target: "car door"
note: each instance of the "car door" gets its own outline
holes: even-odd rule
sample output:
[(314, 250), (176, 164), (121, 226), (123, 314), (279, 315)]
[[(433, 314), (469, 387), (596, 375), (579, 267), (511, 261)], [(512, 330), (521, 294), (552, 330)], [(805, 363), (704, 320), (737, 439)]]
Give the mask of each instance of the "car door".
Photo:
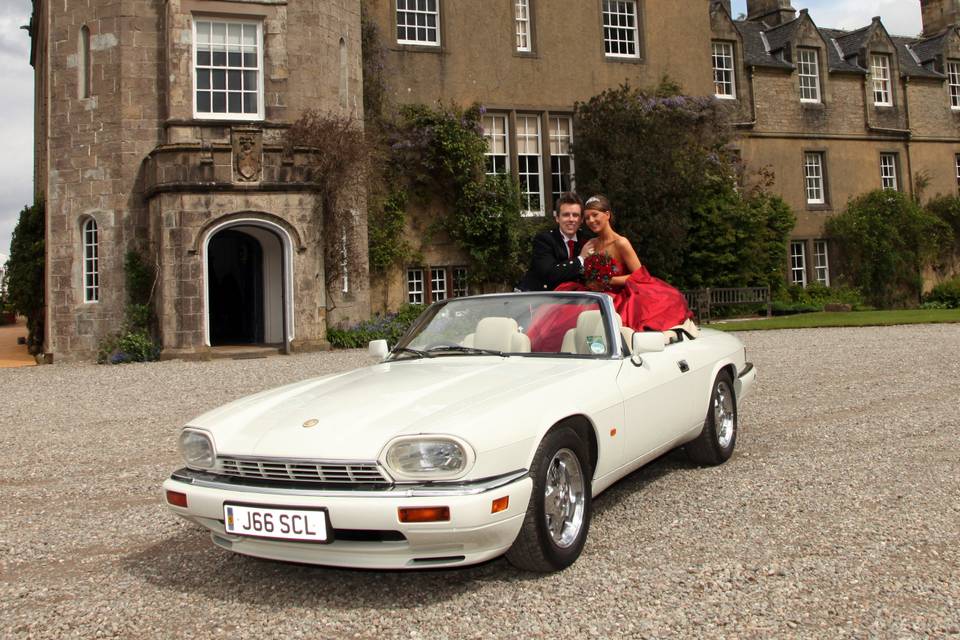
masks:
[(624, 399), (625, 448), (624, 464), (634, 460), (672, 441), (690, 429), (692, 412), (691, 405), (695, 405), (690, 377), (691, 368), (681, 344), (667, 346), (664, 351), (643, 354), (641, 365), (637, 366), (629, 359), (624, 360), (618, 376), (618, 384)]

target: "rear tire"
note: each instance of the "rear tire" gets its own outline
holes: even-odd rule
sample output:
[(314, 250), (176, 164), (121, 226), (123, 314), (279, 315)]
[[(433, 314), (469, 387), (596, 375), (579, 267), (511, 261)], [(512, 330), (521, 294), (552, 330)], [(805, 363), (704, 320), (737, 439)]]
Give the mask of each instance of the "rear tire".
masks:
[(717, 375), (714, 382), (709, 405), (702, 432), (697, 438), (686, 445), (686, 453), (693, 462), (705, 465), (720, 465), (731, 457), (736, 444), (738, 429), (738, 421), (737, 406), (732, 379), (728, 371), (723, 371)]
[(530, 474), (533, 480), (533, 490), (521, 530), (512, 546), (506, 553), (507, 560), (518, 569), (535, 572), (550, 572), (562, 570), (572, 564), (580, 555), (586, 540), (592, 513), (591, 484), (592, 473), (586, 444), (569, 427), (561, 427), (550, 432), (545, 436), (535, 453)]

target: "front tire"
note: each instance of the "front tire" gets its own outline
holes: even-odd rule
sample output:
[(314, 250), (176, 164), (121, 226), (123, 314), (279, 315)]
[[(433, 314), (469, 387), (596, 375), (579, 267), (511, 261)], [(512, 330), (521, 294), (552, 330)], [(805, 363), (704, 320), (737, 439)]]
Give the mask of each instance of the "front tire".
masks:
[(549, 572), (562, 570), (572, 564), (580, 555), (586, 540), (592, 513), (591, 485), (592, 471), (590, 467), (586, 444), (569, 427), (561, 427), (548, 433), (539, 446), (534, 456), (530, 474), (533, 480), (533, 491), (520, 533), (506, 554), (507, 560), (517, 568), (535, 572)]
[(731, 375), (726, 371), (721, 371), (714, 382), (709, 405), (702, 432), (696, 439), (686, 445), (687, 454), (693, 462), (705, 465), (719, 465), (730, 458), (735, 448), (738, 430), (738, 419), (737, 406)]

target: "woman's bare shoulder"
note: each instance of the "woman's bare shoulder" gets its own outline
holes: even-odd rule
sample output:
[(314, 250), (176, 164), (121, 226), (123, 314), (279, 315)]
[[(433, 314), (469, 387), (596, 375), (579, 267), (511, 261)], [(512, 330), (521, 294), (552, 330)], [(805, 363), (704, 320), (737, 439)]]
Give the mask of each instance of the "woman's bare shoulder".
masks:
[(628, 247), (632, 248), (632, 244), (629, 239), (624, 236), (618, 234), (615, 240), (615, 246), (622, 249)]

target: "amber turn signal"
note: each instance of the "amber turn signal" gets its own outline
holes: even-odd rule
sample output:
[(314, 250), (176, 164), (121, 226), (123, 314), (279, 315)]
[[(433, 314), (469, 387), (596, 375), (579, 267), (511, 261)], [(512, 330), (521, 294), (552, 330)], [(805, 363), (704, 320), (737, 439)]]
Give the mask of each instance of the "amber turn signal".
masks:
[(187, 495), (183, 493), (167, 490), (166, 495), (167, 502), (172, 505), (184, 508), (187, 508)]
[(504, 496), (493, 501), (492, 504), (491, 513), (498, 513), (507, 510), (509, 506), (509, 496)]
[(399, 521), (405, 523), (430, 522), (450, 521), (450, 512), (449, 507), (427, 507), (405, 508), (398, 508), (398, 513)]

